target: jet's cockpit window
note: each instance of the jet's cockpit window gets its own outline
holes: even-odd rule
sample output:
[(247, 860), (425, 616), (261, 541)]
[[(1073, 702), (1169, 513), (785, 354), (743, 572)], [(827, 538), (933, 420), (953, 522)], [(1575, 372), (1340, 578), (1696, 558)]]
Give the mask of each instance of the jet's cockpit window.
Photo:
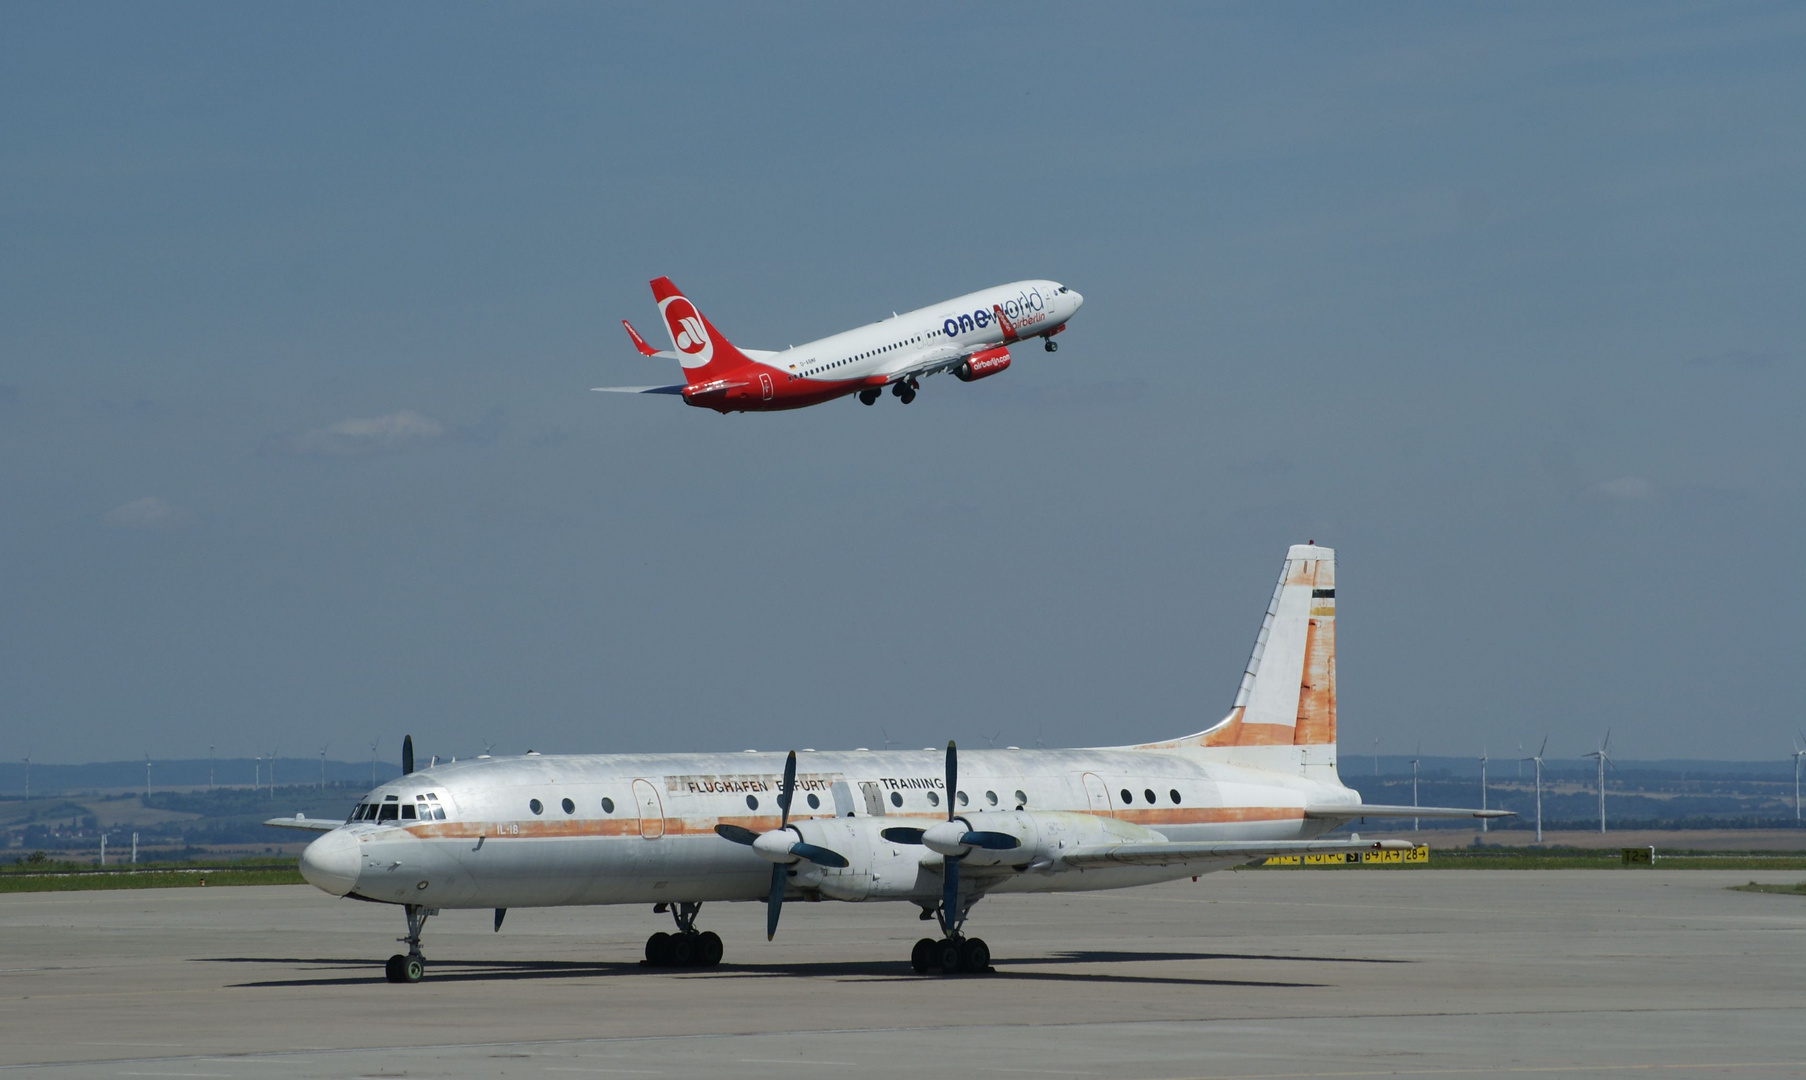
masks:
[(411, 802), (402, 802), (398, 796), (390, 795), (381, 803), (359, 803), (348, 820), (354, 822), (366, 821), (379, 822), (446, 820), (446, 813), (435, 791), (414, 795)]
[(394, 821), (398, 819), (399, 813), (399, 804), (386, 802), (380, 806), (380, 814), (378, 820), (382, 822)]
[(429, 792), (415, 796), (418, 807), (418, 817), (422, 820), (446, 820), (446, 814), (435, 792)]

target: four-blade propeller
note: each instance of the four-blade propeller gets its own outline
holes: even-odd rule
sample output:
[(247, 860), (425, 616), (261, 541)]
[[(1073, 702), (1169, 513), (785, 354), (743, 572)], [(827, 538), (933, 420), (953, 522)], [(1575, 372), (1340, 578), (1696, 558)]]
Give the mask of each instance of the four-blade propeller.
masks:
[(967, 823), (958, 819), (955, 801), (957, 790), (957, 753), (955, 741), (949, 740), (946, 754), (946, 794), (948, 813), (947, 821), (927, 828), (895, 827), (882, 830), (881, 837), (893, 843), (927, 846), (943, 856), (943, 888), (942, 921), (949, 934), (958, 927), (959, 868), (962, 860), (974, 848), (1005, 850), (1019, 847), (1022, 841), (1007, 833), (971, 829)]
[(715, 826), (715, 832), (727, 840), (753, 848), (756, 853), (773, 863), (767, 915), (768, 941), (774, 937), (783, 901), (789, 867), (802, 859), (824, 867), (845, 868), (850, 864), (845, 857), (830, 849), (803, 841), (799, 832), (787, 826), (795, 788), (796, 753), (792, 750), (787, 756), (783, 781), (778, 801), (781, 812), (780, 827), (760, 834), (740, 826), (723, 823)]

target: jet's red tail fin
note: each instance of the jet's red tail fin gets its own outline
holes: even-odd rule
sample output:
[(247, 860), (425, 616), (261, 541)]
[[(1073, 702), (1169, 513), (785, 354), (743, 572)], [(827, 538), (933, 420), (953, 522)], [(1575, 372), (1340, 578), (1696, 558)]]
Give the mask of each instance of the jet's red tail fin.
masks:
[(680, 355), (687, 382), (692, 386), (716, 379), (751, 362), (718, 331), (689, 299), (666, 277), (658, 277), (649, 283), (676, 352)]

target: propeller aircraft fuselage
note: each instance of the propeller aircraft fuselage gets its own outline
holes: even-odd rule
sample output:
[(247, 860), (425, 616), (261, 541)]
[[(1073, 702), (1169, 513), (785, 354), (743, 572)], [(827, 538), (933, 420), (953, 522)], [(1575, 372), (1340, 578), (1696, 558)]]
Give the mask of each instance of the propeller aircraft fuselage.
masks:
[(988, 970), (989, 947), (961, 931), (972, 905), (984, 895), (1124, 888), (1193, 876), (1280, 854), (1404, 848), (1406, 843), (1325, 835), (1362, 817), (1493, 817), (1502, 811), (1364, 805), (1336, 772), (1333, 550), (1302, 544), (1291, 549), (1230, 714), (1205, 732), (1161, 742), (1093, 749), (890, 750), (485, 757), (412, 771), (411, 739), (404, 750), (405, 775), (366, 794), (345, 823), (276, 818), (269, 824), (324, 832), (302, 854), (305, 879), (330, 894), (405, 906), (410, 952), (390, 958), (389, 978), (415, 982), (424, 969), (418, 942), (426, 915), (445, 908), (494, 908), (498, 927), (509, 907), (651, 903), (673, 913), (679, 934), (655, 934), (646, 951), (651, 963), (713, 963), (721, 958), (720, 938), (693, 925), (704, 901), (764, 901), (770, 935), (785, 899), (907, 902), (939, 921), (943, 939), (919, 941), (912, 959), (918, 971)]

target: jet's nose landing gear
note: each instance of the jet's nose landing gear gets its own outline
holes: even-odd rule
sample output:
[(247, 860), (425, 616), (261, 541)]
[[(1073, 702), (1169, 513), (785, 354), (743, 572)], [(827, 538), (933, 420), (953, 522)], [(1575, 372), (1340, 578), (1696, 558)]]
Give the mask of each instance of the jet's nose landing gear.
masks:
[(1049, 337), (1044, 342), (1044, 351), (1051, 353), (1056, 352), (1058, 348), (1058, 343)]
[(391, 983), (418, 983), (424, 975), (424, 959), (420, 947), (421, 936), (426, 918), (437, 913), (439, 909), (410, 904), (404, 906), (408, 929), (407, 937), (397, 939), (409, 945), (408, 953), (392, 955), (385, 965), (386, 980)]
[(655, 932), (648, 940), (645, 949), (645, 964), (656, 967), (712, 967), (720, 963), (724, 952), (723, 940), (713, 931), (698, 932), (694, 925), (701, 906), (701, 902), (682, 902), (672, 905), (658, 904), (654, 912), (670, 911), (677, 925), (678, 933)]

